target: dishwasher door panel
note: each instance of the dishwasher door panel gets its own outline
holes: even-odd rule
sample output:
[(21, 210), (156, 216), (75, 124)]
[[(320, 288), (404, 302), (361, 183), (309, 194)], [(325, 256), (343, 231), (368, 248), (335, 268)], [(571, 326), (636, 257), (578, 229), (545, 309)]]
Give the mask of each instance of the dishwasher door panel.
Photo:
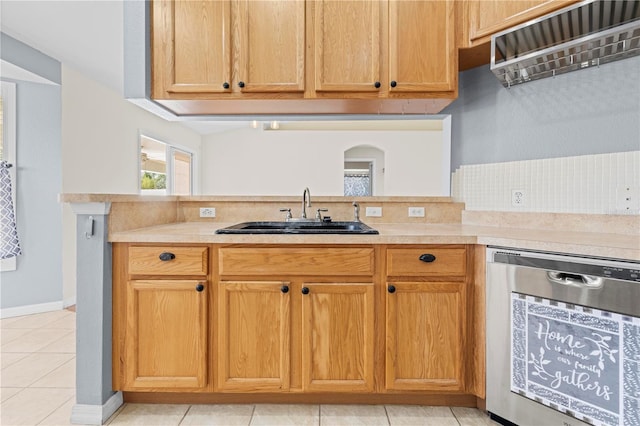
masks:
[[(547, 258), (546, 263), (558, 261), (559, 270), (535, 268), (535, 259), (527, 266), (492, 262), (492, 248), (487, 253), (487, 276), (486, 299), (487, 306), (486, 341), (487, 396), (486, 401), (488, 411), (521, 426), (558, 425), (576, 426), (589, 424), (512, 391), (512, 331), (512, 293), (531, 296), (535, 306), (537, 302), (554, 304), (558, 302), (560, 306), (576, 305), (633, 317), (640, 317), (640, 283), (631, 281), (601, 277), (594, 288), (587, 288), (578, 281), (571, 284), (560, 284), (554, 281), (554, 272), (568, 272), (561, 269), (569, 267), (568, 282), (575, 278), (579, 279), (578, 272), (570, 269), (578, 264), (567, 265), (567, 260), (560, 255), (544, 254)], [(523, 258), (513, 260), (528, 264), (527, 256), (535, 256), (535, 254), (523, 253)], [(614, 262), (603, 260), (599, 263), (611, 269)], [(631, 268), (637, 271), (638, 265), (630, 262)], [(639, 322), (634, 318), (634, 325)]]

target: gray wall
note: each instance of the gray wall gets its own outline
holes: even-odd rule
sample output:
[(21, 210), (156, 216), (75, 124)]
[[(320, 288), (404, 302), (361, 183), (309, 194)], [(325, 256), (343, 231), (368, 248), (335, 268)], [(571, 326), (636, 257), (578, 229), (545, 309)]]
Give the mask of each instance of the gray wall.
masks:
[(640, 56), (604, 65), (599, 68), (591, 68), (515, 86), (509, 89), (503, 88), (486, 65), (460, 73), (459, 98), (442, 112), (452, 115), (452, 171), (463, 165), (629, 151), (640, 149)]
[[(62, 279), (62, 206), (56, 199), (62, 188), (61, 137), (61, 86), (16, 81), (17, 139), (17, 177), (16, 200), (18, 234), (21, 242), (23, 255), (17, 257), (17, 271), (1, 272), (0, 308), (6, 308), (62, 301), (63, 290)], [(56, 74), (53, 65), (57, 64), (58, 69), (57, 78), (60, 79), (60, 63), (21, 43), (2, 35), (2, 59), (13, 63), (14, 55), (24, 54), (21, 67), (36, 74), (55, 78)]]

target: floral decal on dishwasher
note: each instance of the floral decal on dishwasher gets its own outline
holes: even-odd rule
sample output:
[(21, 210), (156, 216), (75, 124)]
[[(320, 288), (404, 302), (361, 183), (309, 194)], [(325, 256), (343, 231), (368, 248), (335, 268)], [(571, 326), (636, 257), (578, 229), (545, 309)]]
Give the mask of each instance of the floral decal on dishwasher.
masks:
[(511, 317), (512, 391), (537, 402), (594, 425), (621, 425), (640, 426), (640, 319), (587, 307), (522, 294), (512, 292)]

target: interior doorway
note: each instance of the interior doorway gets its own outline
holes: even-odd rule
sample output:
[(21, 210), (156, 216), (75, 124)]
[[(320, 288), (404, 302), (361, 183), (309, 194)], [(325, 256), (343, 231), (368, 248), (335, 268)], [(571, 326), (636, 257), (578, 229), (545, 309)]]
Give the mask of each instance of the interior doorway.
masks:
[(343, 177), (344, 183), (344, 196), (360, 197), (365, 196), (384, 195), (384, 151), (378, 148), (367, 145), (359, 145), (349, 149), (344, 152), (344, 173)]

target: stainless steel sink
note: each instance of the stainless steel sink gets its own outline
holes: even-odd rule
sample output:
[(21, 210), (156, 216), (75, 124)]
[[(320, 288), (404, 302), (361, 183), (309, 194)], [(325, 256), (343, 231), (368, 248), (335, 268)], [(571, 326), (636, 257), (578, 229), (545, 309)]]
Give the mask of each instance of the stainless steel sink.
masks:
[(378, 234), (378, 231), (361, 222), (354, 221), (340, 222), (335, 222), (291, 221), (287, 222), (269, 221), (257, 221), (240, 223), (229, 227), (216, 230), (216, 234)]

